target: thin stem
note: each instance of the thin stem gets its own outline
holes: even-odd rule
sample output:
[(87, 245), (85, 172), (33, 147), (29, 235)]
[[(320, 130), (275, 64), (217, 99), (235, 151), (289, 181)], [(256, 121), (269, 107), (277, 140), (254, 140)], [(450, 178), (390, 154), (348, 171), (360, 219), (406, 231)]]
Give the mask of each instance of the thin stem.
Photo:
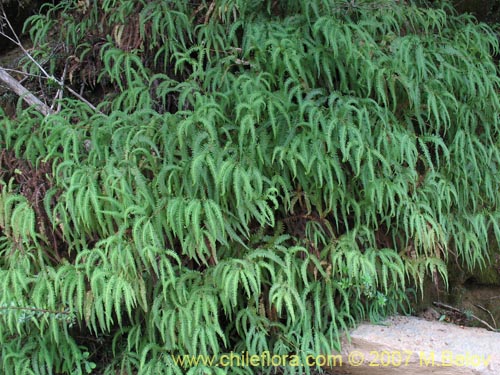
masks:
[(19, 47), (26, 56), (38, 67), (45, 77), (47, 79), (55, 81), (60, 88), (63, 89), (65, 88), (73, 95), (78, 99), (83, 102), (88, 106), (94, 111), (98, 112), (97, 108), (79, 94), (69, 87), (64, 85), (64, 82), (51, 75), (45, 70), (41, 64), (36, 61), (33, 57), (26, 49), (23, 45), (13, 28), (11, 24), (6, 15), (3, 5), (0, 5), (2, 12), (2, 18), (6, 23), (9, 29), (13, 33), (14, 37), (9, 36), (3, 32), (0, 31), (0, 35), (1, 35), (7, 38)]

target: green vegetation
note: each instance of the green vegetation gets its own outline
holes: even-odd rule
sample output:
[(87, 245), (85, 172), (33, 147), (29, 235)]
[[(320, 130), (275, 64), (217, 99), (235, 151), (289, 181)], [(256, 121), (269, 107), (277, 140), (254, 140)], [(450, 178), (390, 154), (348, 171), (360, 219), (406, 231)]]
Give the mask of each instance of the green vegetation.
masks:
[[(339, 348), (339, 333), (362, 319), (377, 319), (396, 311), (409, 312), (409, 293), (420, 294), (425, 276), (447, 285), (446, 262), (457, 262), (470, 269), (488, 262), (488, 239), (500, 240), (499, 76), (493, 57), (499, 50), (494, 31), (466, 16), (455, 15), (447, 4), (428, 6), (386, 0), (370, 1), (124, 0), (82, 1), (62, 0), (56, 5), (46, 5), (43, 14), (31, 17), (26, 26), (35, 45), (32, 57), (52, 75), (65, 78), (66, 84), (90, 100), (96, 109), (66, 91), (55, 103), (55, 113), (44, 118), (32, 108), (0, 121), (1, 165), (0, 224), (0, 373), (11, 374), (247, 374), (257, 369), (194, 366), (183, 369), (172, 360), (171, 354), (216, 354), (239, 352), (308, 355), (327, 354)], [(45, 80), (36, 93), (50, 102), (60, 87), (56, 80)], [(40, 76), (39, 66), (26, 58), (25, 70)], [(309, 373), (313, 369), (288, 367), (284, 373)]]

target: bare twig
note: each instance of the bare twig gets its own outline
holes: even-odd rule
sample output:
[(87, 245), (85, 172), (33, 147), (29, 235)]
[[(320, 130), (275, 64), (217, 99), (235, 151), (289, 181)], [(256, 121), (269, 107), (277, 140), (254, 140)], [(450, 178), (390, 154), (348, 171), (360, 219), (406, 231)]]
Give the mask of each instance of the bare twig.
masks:
[(46, 116), (49, 114), (53, 113), (50, 107), (45, 104), (5, 71), (4, 69), (0, 67), (0, 81), (4, 82), (8, 87), (18, 95), (27, 103), (36, 107), (39, 112)]
[(94, 111), (96, 112), (100, 112), (97, 108), (82, 96), (71, 88), (72, 87), (67, 86), (63, 87), (66, 89), (73, 95), (78, 99), (84, 103)]
[(478, 304), (475, 304), (476, 307), (484, 311), (489, 314), (490, 317), (495, 328), (495, 329), (499, 329), (497, 327), (496, 321), (493, 315), (489, 310)]
[(49, 79), (45, 77), (40, 77), (40, 76), (36, 74), (32, 74), (27, 72), (16, 69), (2, 67), (3, 70), (7, 72), (19, 74), (17, 75), (22, 75), (26, 76), (19, 82), (21, 82), (27, 78), (28, 77), (38, 78)]
[(0, 18), (1, 20), (5, 21), (6, 26), (7, 25), (13, 36), (12, 37), (0, 30), (0, 34), (8, 39), (15, 44), (22, 50), (23, 54), (27, 56), (41, 71), (44, 77), (55, 82), (59, 86), (60, 90), (66, 89), (73, 95), (78, 99), (83, 102), (93, 110), (97, 112), (97, 108), (88, 101), (82, 96), (69, 87), (64, 85), (64, 76), (63, 80), (59, 80), (55, 77), (47, 72), (40, 63), (33, 58), (33, 57), (23, 45), (20, 39), (14, 30), (9, 20), (1, 3), (0, 2), (0, 6), (2, 14)]
[(3, 32), (1, 34), (19, 47), (22, 51), (40, 70), (47, 78), (51, 78), (57, 81), (56, 77), (51, 77), (45, 70), (31, 55), (26, 49), (23, 45), (14, 29), (11, 24), (5, 12), (3, 5), (1, 6), (2, 14), (2, 18), (5, 22), (14, 37), (11, 37)]
[[(433, 302), (434, 305), (448, 310), (460, 313), (465, 315), (465, 313), (461, 310), (452, 306), (439, 302)], [(470, 317), (476, 320), (481, 323), (490, 330), (495, 332), (498, 330), (497, 329), (493, 327), (488, 323), (473, 314), (468, 314)]]
[[(53, 103), (55, 103), (57, 98), (62, 99), (63, 97), (63, 91), (62, 86), (60, 86), (57, 91), (53, 101)], [(61, 82), (63, 86), (64, 85), (65, 75), (66, 77), (67, 66), (67, 62), (64, 67), (63, 73), (61, 78)], [(60, 112), (61, 108), (61, 102), (59, 102), (57, 108), (56, 112)], [(53, 108), (53, 105), (50, 107)]]
[(444, 308), (451, 311), (457, 312), (463, 314), (463, 312), (459, 309), (449, 305), (447, 305), (443, 303), (439, 302), (433, 302), (434, 305), (438, 307)]

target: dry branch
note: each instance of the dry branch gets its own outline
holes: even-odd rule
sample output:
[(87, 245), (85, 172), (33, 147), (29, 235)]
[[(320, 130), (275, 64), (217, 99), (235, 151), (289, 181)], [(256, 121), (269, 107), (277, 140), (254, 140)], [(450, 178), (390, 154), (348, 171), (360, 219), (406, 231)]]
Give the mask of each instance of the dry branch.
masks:
[(11, 76), (4, 69), (0, 67), (0, 81), (6, 84), (9, 88), (23, 99), (27, 103), (36, 107), (36, 109), (44, 115), (48, 115), (53, 112), (50, 107), (49, 107)]
[[(459, 309), (449, 305), (439, 302), (433, 302), (434, 305), (438, 307), (446, 309), (450, 311), (456, 312), (461, 314), (466, 315), (463, 311)], [(488, 329), (492, 331), (497, 332), (498, 330), (486, 322), (475, 315), (471, 313), (469, 316), (482, 324)], [(495, 324), (496, 326), (496, 321)]]
[[(97, 108), (79, 94), (69, 87), (64, 85), (62, 81), (51, 75), (46, 71), (40, 63), (36, 61), (32, 55), (26, 50), (11, 24), (7, 16), (0, 0), (0, 22), (4, 22), (13, 35), (12, 37), (5, 33), (0, 28), (0, 35), (8, 39), (19, 47), (22, 51), (40, 70), (44, 77), (54, 81), (58, 84), (60, 88), (66, 88), (70, 93), (90, 107), (93, 111), (97, 111)], [(11, 82), (10, 84), (4, 81), (12, 90), (20, 95), (11, 85), (12, 84), (16, 87), (20, 86), (22, 88), (24, 95), (31, 95), (30, 99), (22, 98), (27, 102), (34, 105), (45, 115), (55, 112), (52, 109), (43, 103), (15, 80), (4, 69), (0, 67), (0, 73), (5, 73), (7, 76), (6, 78)], [(0, 79), (3, 81), (4, 74), (1, 74)], [(28, 100), (34, 100), (34, 104)]]

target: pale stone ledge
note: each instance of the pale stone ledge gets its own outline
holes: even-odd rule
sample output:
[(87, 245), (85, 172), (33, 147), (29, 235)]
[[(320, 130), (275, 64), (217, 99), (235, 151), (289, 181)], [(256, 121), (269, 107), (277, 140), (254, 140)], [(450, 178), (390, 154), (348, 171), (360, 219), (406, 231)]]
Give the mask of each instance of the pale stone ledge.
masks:
[[(500, 375), (500, 333), (493, 332), (478, 328), (465, 328), (451, 324), (425, 320), (420, 318), (412, 317), (393, 317), (385, 321), (383, 325), (363, 324), (352, 330), (350, 342), (344, 341), (341, 364), (337, 357), (337, 365), (330, 369), (330, 374), (375, 375), (407, 374), (414, 375), (426, 374), (453, 375), (477, 374), (482, 375)], [(363, 362), (360, 366), (355, 367), (349, 366), (350, 362)]]

